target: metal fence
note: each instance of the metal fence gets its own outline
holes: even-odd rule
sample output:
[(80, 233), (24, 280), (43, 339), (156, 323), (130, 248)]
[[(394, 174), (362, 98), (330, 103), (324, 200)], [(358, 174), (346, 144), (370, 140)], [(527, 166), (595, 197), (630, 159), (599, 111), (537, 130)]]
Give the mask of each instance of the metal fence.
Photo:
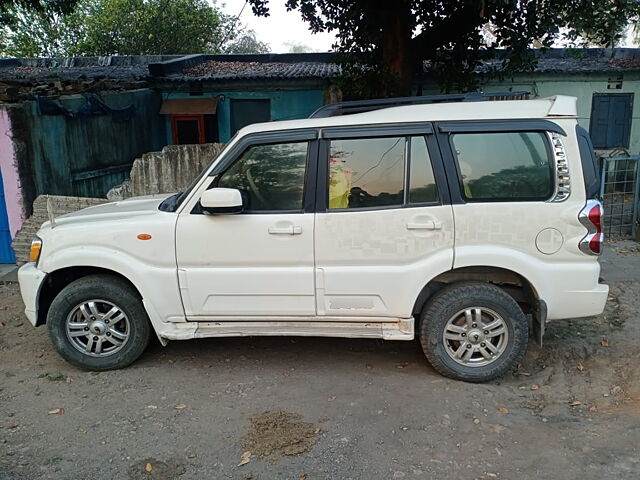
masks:
[(638, 225), (638, 213), (640, 186), (640, 156), (626, 156), (622, 157), (602, 157), (601, 194), (603, 201), (605, 217), (604, 230), (605, 235), (612, 236), (636, 236)]

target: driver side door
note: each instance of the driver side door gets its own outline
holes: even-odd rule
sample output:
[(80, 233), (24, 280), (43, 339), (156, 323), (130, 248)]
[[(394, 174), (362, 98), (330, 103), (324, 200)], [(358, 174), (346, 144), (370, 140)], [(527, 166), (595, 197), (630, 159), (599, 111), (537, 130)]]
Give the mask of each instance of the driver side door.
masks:
[(179, 281), (184, 305), (188, 320), (242, 319), (271, 320), (275, 317), (310, 317), (316, 314), (314, 279), (314, 204), (317, 149), (316, 132), (307, 131), (287, 136), (262, 134), (246, 141), (240, 140), (243, 145), (217, 165), (206, 182), (206, 189), (218, 187), (239, 189), (243, 198), (243, 213), (220, 215), (205, 215), (198, 203), (182, 212), (178, 219), (176, 245)]

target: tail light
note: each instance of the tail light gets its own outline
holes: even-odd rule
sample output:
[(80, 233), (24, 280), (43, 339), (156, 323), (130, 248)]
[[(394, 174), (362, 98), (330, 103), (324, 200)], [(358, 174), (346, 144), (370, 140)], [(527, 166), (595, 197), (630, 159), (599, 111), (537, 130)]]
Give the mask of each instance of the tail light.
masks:
[(603, 208), (600, 202), (596, 200), (588, 200), (585, 206), (579, 214), (579, 221), (586, 228), (588, 232), (579, 243), (579, 249), (584, 253), (591, 255), (599, 255), (601, 252), (602, 244), (604, 240), (604, 235), (602, 231), (602, 226)]

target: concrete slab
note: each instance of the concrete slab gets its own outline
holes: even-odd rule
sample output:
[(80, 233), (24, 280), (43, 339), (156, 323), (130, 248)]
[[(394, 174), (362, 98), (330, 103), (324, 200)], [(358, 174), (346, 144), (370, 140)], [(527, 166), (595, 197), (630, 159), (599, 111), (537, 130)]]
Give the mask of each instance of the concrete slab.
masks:
[(14, 264), (0, 264), (0, 282), (17, 282), (18, 278), (17, 277), (18, 266)]
[(601, 268), (601, 275), (604, 279), (605, 283), (612, 281), (637, 280), (639, 278), (640, 266), (640, 243), (632, 240), (621, 240), (614, 242), (606, 243), (600, 258)]

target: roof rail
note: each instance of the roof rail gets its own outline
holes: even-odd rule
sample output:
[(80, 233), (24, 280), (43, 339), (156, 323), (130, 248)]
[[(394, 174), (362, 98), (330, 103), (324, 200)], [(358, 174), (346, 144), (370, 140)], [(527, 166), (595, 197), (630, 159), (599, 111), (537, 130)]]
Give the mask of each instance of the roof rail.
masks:
[(524, 91), (518, 91), (514, 92), (475, 92), (463, 94), (449, 94), (406, 97), (350, 101), (325, 105), (319, 108), (312, 113), (308, 118), (322, 118), (367, 112), (391, 107), (422, 104), (487, 101), (494, 100), (522, 100), (529, 99), (530, 92)]

